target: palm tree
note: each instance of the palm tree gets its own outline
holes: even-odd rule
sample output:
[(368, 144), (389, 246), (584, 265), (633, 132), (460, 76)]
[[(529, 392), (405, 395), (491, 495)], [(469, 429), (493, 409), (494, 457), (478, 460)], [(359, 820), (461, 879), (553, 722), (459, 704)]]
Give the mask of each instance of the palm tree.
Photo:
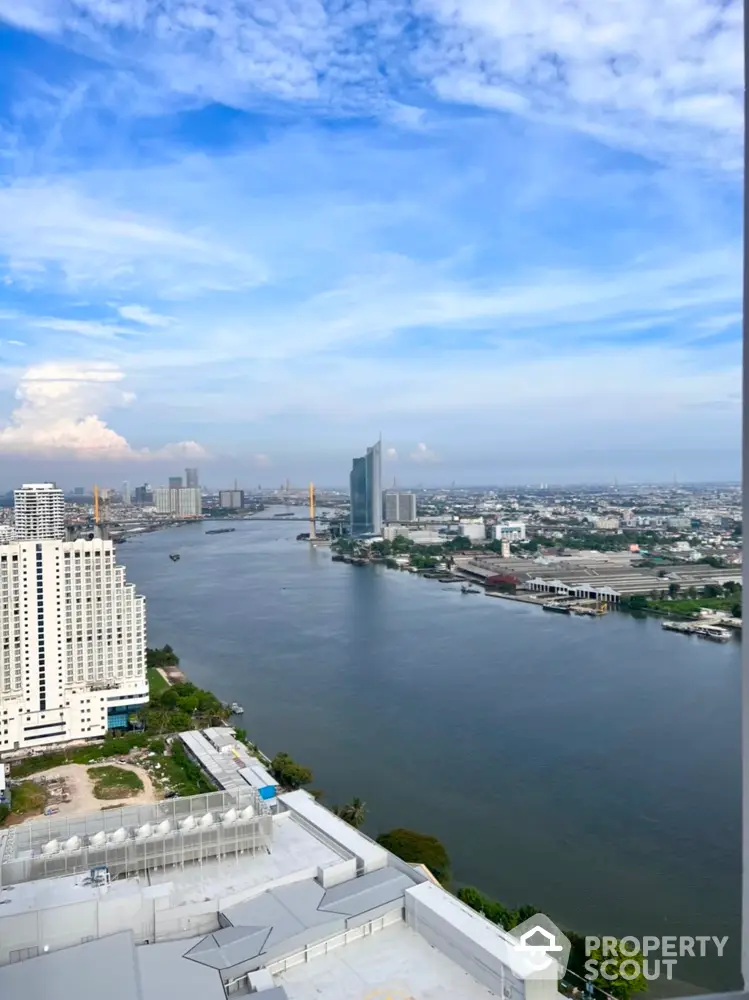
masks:
[(351, 802), (346, 805), (334, 809), (337, 815), (355, 828), (360, 828), (364, 821), (366, 813), (366, 804), (359, 797), (354, 797)]

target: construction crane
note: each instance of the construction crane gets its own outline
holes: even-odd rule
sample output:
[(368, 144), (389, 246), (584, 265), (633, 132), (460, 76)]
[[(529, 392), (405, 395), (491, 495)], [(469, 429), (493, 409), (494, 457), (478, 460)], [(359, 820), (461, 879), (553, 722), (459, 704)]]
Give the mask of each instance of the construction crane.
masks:
[(100, 507), (99, 490), (98, 485), (94, 485), (93, 489), (94, 507), (94, 523), (97, 528), (100, 523)]
[(315, 490), (314, 483), (310, 482), (309, 487), (309, 512), (310, 526), (309, 537), (311, 541), (316, 539), (315, 514)]

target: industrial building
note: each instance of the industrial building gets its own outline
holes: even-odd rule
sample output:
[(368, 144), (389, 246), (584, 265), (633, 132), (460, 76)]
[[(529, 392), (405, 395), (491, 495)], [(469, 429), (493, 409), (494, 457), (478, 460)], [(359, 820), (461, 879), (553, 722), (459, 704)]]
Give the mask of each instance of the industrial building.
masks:
[(482, 581), (492, 577), (512, 576), (516, 579), (518, 589), (541, 593), (548, 593), (592, 599), (599, 598), (614, 604), (624, 597), (648, 594), (653, 591), (667, 590), (671, 583), (676, 583), (683, 591), (692, 586), (698, 589), (731, 581), (742, 583), (741, 567), (714, 568), (703, 564), (688, 564), (670, 565), (657, 568), (631, 565), (631, 553), (616, 554), (584, 553), (579, 556), (535, 560), (476, 555), (457, 559), (456, 563), (461, 571)]
[(186, 1000), (218, 1000), (249, 994), (263, 1000), (382, 1000), (389, 998), (484, 1000), (557, 1000), (557, 966), (552, 958), (529, 955), (512, 936), (443, 890), (422, 868), (402, 862), (318, 803), (304, 790), (280, 794), (275, 812), (250, 788), (238, 793), (224, 791), (69, 818), (44, 817), (0, 832), (0, 996), (47, 997), (53, 985), (55, 1000), (99, 1000), (104, 985), (111, 1000), (159, 1000), (175, 994)]
[(415, 522), (417, 518), (416, 494), (412, 492), (406, 492), (394, 490), (386, 490), (383, 494), (383, 518), (386, 523), (407, 523)]
[(0, 590), (4, 594), (0, 617), (0, 754), (102, 736), (111, 728), (127, 727), (129, 714), (147, 701), (145, 598), (136, 595), (134, 585), (126, 583), (124, 567), (117, 565), (112, 541), (97, 539), (60, 542), (51, 539), (0, 544)]
[(381, 451), (381, 442), (379, 441), (374, 445), (368, 448), (365, 456), (353, 459), (352, 468), (350, 475), (350, 529), (352, 537), (371, 536), (380, 536), (382, 532)]
[(33, 539), (62, 539), (65, 534), (65, 507), (64, 492), (51, 483), (25, 484), (14, 492), (14, 510), (15, 538), (22, 541)]

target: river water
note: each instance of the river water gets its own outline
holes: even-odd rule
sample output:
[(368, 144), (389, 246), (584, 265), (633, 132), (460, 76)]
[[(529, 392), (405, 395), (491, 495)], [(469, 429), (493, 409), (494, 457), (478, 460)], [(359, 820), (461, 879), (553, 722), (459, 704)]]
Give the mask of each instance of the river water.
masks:
[[(239, 522), (234, 533), (207, 536), (201, 524), (136, 537), (117, 550), (130, 579), (147, 598), (149, 645), (173, 645), (190, 680), (246, 707), (242, 725), (269, 756), (283, 749), (312, 770), (328, 804), (359, 796), (368, 804), (367, 833), (403, 826), (436, 835), (449, 849), (456, 884), (472, 884), (506, 904), (533, 903), (561, 925), (589, 934), (730, 935), (725, 957), (679, 961), (677, 979), (708, 989), (739, 988), (740, 850), (740, 644), (721, 645), (665, 632), (657, 622), (614, 613), (597, 620), (549, 614), (524, 604), (459, 593), (460, 589), (378, 567), (355, 567), (331, 562), (330, 553), (295, 541), (298, 523)], [(675, 991), (661, 982), (655, 992)]]

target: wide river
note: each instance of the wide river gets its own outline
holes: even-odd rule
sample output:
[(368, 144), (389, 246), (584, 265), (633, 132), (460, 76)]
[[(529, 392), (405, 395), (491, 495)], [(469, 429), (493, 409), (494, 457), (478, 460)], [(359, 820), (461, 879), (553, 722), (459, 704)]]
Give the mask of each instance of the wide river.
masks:
[[(533, 903), (562, 926), (590, 934), (731, 936), (725, 958), (681, 959), (677, 979), (711, 989), (737, 988), (740, 898), (740, 643), (721, 645), (662, 631), (658, 622), (612, 613), (598, 620), (549, 614), (524, 604), (460, 593), (458, 588), (377, 567), (358, 568), (331, 562), (329, 550), (295, 542), (299, 523), (239, 522), (234, 533), (207, 536), (201, 524), (136, 537), (117, 550), (130, 579), (147, 598), (149, 646), (173, 645), (190, 680), (246, 707), (242, 725), (267, 754), (285, 750), (314, 771), (314, 784), (331, 804), (359, 796), (368, 804), (366, 831), (373, 835), (400, 825), (436, 835), (449, 849), (456, 884), (471, 884), (507, 904)], [(673, 992), (675, 984), (658, 983), (656, 993)]]

